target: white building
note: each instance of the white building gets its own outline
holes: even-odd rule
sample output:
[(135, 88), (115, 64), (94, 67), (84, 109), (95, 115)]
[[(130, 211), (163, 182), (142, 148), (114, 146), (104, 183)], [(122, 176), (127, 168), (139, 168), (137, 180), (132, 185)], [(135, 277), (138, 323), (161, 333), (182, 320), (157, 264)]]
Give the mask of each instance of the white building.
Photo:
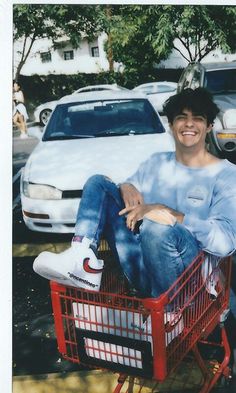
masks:
[[(184, 59), (184, 57), (180, 55), (179, 51), (175, 49), (173, 49), (171, 54), (167, 60), (163, 61), (162, 61), (156, 66), (159, 68), (184, 68), (188, 65), (188, 61)], [(203, 63), (214, 62), (226, 62), (235, 61), (236, 59), (236, 53), (232, 54), (223, 54), (221, 50), (220, 49), (216, 49), (203, 58), (201, 62)], [(180, 44), (179, 40), (175, 40), (174, 43), (175, 46), (180, 49), (183, 54), (188, 58), (188, 53), (186, 49)]]
[[(27, 76), (35, 74), (41, 75), (56, 74), (98, 73), (102, 71), (109, 71), (109, 66), (104, 47), (104, 43), (107, 38), (107, 34), (103, 33), (92, 42), (89, 42), (86, 37), (82, 38), (79, 48), (73, 48), (68, 38), (57, 40), (56, 47), (48, 38), (36, 40), (29, 56), (20, 73)], [(159, 68), (185, 68), (188, 63), (180, 54), (177, 50), (174, 49), (168, 59), (160, 62), (157, 66)], [(236, 60), (236, 54), (224, 54), (219, 50), (215, 50), (208, 54), (201, 62), (228, 61)], [(14, 75), (20, 60), (20, 54), (22, 50), (22, 41), (14, 42)], [(122, 70), (122, 63), (115, 63), (114, 66), (115, 71)], [(177, 40), (174, 45), (179, 45)], [(179, 48), (184, 52), (184, 48)]]
[[(104, 42), (106, 39), (106, 34), (102, 34), (92, 42), (88, 42), (86, 38), (82, 39), (79, 47), (77, 48), (72, 47), (70, 40), (66, 38), (58, 40), (55, 46), (52, 41), (46, 38), (44, 39), (39, 39), (34, 42), (31, 52), (26, 62), (22, 68), (21, 74), (28, 76), (35, 74), (43, 75), (52, 74), (65, 74), (88, 73), (97, 73), (108, 70), (109, 66), (104, 49)], [(23, 44), (20, 40), (14, 43), (14, 75), (19, 62)]]

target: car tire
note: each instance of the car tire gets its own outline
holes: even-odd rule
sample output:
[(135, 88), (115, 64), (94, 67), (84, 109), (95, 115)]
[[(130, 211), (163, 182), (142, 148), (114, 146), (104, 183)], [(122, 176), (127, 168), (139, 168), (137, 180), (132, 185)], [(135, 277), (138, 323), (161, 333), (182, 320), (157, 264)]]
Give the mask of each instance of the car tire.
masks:
[(52, 110), (50, 109), (43, 109), (41, 112), (39, 118), (40, 116), (40, 124), (44, 126), (46, 125), (50, 116), (52, 112)]

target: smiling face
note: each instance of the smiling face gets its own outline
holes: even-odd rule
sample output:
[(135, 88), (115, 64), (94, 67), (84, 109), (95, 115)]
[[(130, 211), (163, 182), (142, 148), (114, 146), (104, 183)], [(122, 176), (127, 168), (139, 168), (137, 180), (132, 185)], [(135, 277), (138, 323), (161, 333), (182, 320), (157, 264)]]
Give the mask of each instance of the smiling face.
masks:
[(170, 126), (171, 130), (172, 130), (176, 145), (176, 148), (183, 150), (196, 148), (201, 149), (205, 149), (205, 141), (206, 135), (211, 129), (213, 125), (207, 125), (207, 119), (201, 114), (197, 114), (187, 109), (183, 109), (182, 113), (179, 114), (174, 117), (173, 122)]

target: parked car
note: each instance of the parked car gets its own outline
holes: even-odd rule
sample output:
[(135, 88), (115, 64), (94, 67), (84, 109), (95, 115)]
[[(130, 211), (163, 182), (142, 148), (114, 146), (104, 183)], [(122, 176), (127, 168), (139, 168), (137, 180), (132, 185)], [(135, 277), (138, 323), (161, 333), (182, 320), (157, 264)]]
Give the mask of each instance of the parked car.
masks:
[(214, 124), (213, 130), (209, 135), (209, 148), (212, 153), (224, 157), (231, 157), (231, 160), (236, 160), (236, 149), (236, 62), (225, 63), (190, 63), (183, 72), (178, 83), (177, 91), (179, 92), (186, 88), (190, 88), (205, 87), (212, 93), (214, 100), (220, 109), (220, 112)]
[[(34, 112), (34, 119), (36, 123), (40, 123), (41, 125), (45, 126), (52, 112), (56, 106), (58, 100), (52, 100), (54, 101), (47, 102), (42, 104), (37, 107), (36, 108)], [(76, 94), (84, 92), (95, 91), (112, 90), (116, 91), (123, 90), (129, 90), (125, 88), (117, 85), (118, 84), (102, 84), (100, 85), (94, 85), (83, 87), (79, 89), (72, 93), (72, 94)]]
[(171, 96), (175, 94), (176, 94), (177, 84), (178, 83), (165, 81), (163, 82), (155, 82), (145, 83), (138, 86), (133, 89), (135, 91), (139, 91), (148, 95), (148, 97), (152, 102), (155, 107), (159, 113), (163, 113), (163, 105), (166, 100)]
[(174, 150), (174, 141), (171, 133), (166, 131), (159, 115), (145, 95), (129, 91), (105, 91), (96, 93), (96, 99), (92, 92), (88, 93), (74, 94), (63, 98), (59, 101), (46, 126), (41, 140), (29, 157), (21, 176), (21, 200), (24, 221), (28, 228), (34, 231), (65, 233), (73, 232), (76, 219), (76, 215), (85, 182), (92, 175), (97, 173), (107, 175), (118, 183), (123, 181), (136, 170), (140, 163), (147, 159), (153, 152)]

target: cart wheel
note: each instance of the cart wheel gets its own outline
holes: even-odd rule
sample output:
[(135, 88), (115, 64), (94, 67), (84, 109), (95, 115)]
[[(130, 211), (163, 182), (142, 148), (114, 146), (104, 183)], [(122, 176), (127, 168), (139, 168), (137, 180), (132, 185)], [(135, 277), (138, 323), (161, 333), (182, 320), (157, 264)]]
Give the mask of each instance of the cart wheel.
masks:
[(232, 375), (230, 373), (230, 368), (229, 371), (228, 369), (229, 373), (228, 375), (223, 375), (220, 377), (219, 384), (220, 387), (225, 388), (230, 386), (232, 382)]

